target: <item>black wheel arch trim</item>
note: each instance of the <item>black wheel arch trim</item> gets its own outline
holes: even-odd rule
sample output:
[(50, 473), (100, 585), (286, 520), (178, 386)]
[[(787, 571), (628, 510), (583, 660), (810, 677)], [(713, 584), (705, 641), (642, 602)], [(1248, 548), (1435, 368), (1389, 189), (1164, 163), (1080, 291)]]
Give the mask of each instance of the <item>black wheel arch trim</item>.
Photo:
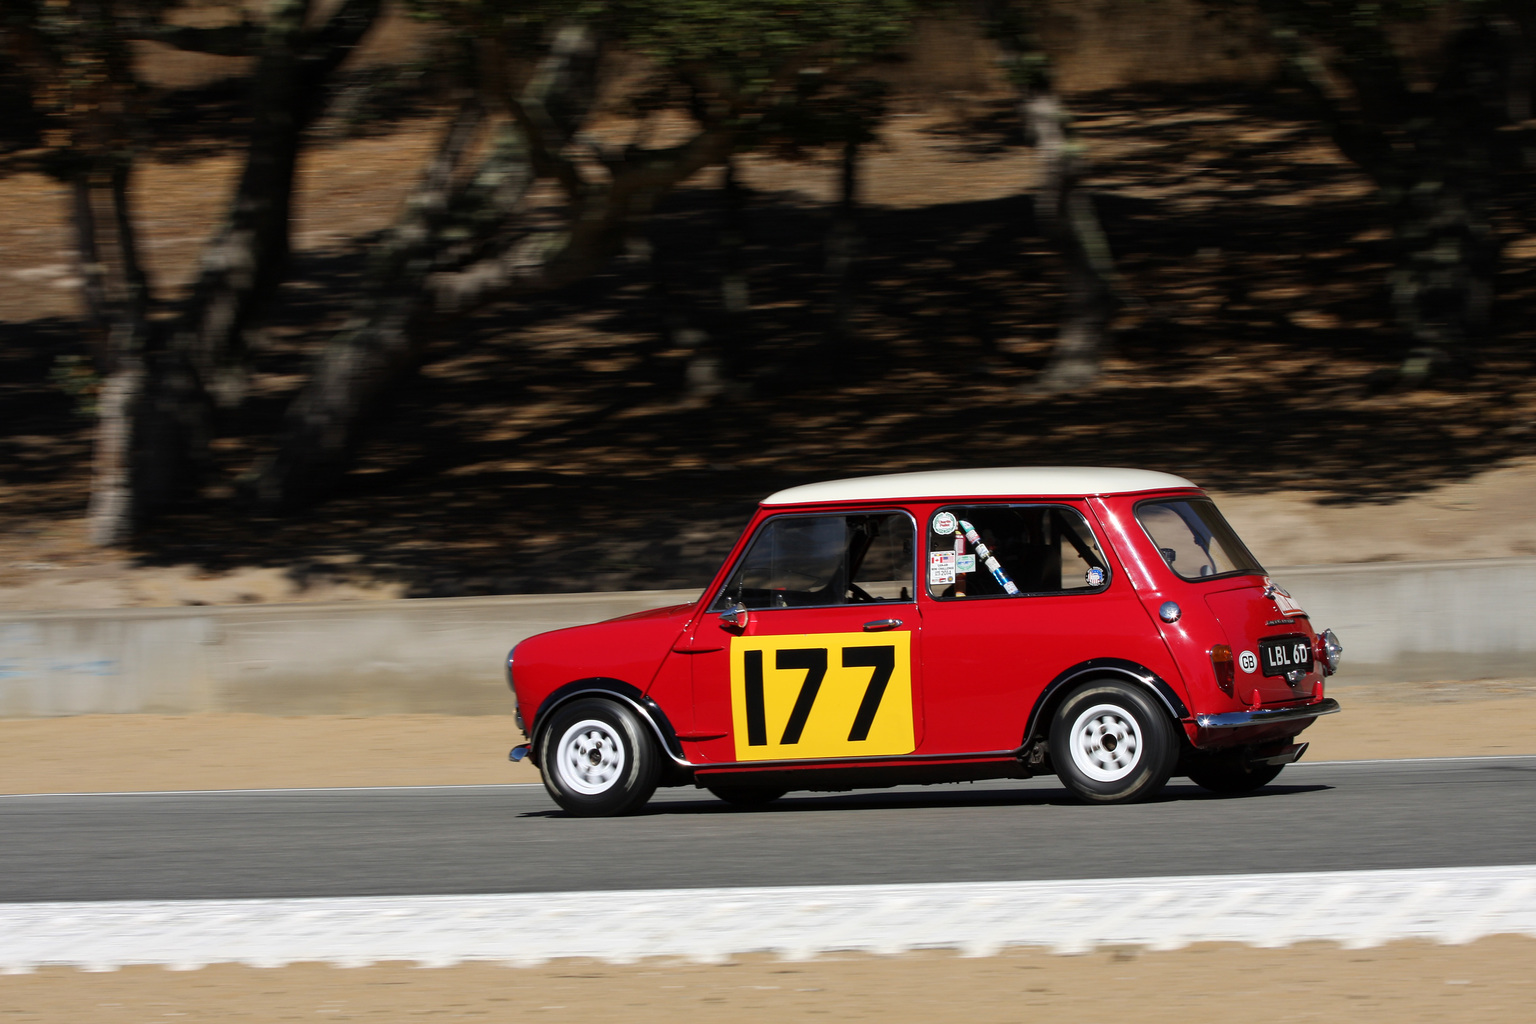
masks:
[(1059, 697), (1072, 685), (1089, 677), (1118, 677), (1154, 694), (1173, 719), (1182, 721), (1191, 717), (1189, 710), (1177, 691), (1156, 673), (1133, 661), (1106, 657), (1084, 661), (1058, 674), (1042, 691), (1031, 710), (1026, 726), (1022, 748), (1027, 747), (1038, 737), (1045, 712), (1054, 709)]
[(582, 696), (597, 695), (622, 701), (638, 713), (648, 723), (669, 760), (682, 767), (693, 767), (684, 758), (680, 742), (673, 727), (665, 713), (655, 701), (632, 684), (612, 677), (589, 677), (566, 683), (552, 691), (541, 703), (535, 716), (533, 733), (530, 737), (531, 751), (536, 755), (550, 715), (561, 706)]

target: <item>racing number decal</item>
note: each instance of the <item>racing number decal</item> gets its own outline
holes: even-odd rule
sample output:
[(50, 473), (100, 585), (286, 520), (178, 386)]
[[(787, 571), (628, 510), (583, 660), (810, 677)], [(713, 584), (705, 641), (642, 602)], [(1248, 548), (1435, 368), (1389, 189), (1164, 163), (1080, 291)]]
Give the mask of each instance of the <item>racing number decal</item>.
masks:
[(738, 761), (904, 754), (915, 750), (909, 632), (891, 632), (875, 636), (865, 633), (806, 634), (733, 638), (731, 649), (731, 698), (735, 751)]

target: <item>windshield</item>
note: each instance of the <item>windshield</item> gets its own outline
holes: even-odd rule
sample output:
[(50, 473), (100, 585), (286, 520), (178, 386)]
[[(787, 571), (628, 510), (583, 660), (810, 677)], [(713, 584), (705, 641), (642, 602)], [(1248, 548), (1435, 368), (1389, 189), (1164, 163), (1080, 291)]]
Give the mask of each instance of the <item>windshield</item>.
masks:
[(1180, 577), (1190, 580), (1235, 574), (1261, 574), (1265, 571), (1209, 499), (1197, 498), (1147, 502), (1136, 506), (1136, 517), (1167, 563)]

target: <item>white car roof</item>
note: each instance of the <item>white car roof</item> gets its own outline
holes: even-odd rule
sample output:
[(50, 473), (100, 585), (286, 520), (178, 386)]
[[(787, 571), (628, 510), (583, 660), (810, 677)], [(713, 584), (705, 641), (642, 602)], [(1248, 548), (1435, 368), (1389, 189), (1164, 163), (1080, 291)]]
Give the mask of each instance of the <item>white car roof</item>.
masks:
[(1064, 497), (1127, 493), (1197, 486), (1180, 476), (1159, 472), (1126, 468), (1044, 466), (940, 470), (850, 478), (802, 485), (781, 490), (764, 499), (762, 505), (783, 505), (827, 502), (962, 497)]

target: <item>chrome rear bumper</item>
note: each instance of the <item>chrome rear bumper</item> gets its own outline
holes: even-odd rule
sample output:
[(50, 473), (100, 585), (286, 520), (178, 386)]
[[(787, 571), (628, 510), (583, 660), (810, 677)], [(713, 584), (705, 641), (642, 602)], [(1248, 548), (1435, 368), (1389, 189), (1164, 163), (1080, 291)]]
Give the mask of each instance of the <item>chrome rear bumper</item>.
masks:
[(1339, 712), (1341, 708), (1337, 701), (1331, 698), (1326, 698), (1319, 702), (1297, 707), (1274, 708), (1215, 714), (1201, 714), (1196, 716), (1196, 725), (1206, 729), (1228, 729), (1306, 720)]

